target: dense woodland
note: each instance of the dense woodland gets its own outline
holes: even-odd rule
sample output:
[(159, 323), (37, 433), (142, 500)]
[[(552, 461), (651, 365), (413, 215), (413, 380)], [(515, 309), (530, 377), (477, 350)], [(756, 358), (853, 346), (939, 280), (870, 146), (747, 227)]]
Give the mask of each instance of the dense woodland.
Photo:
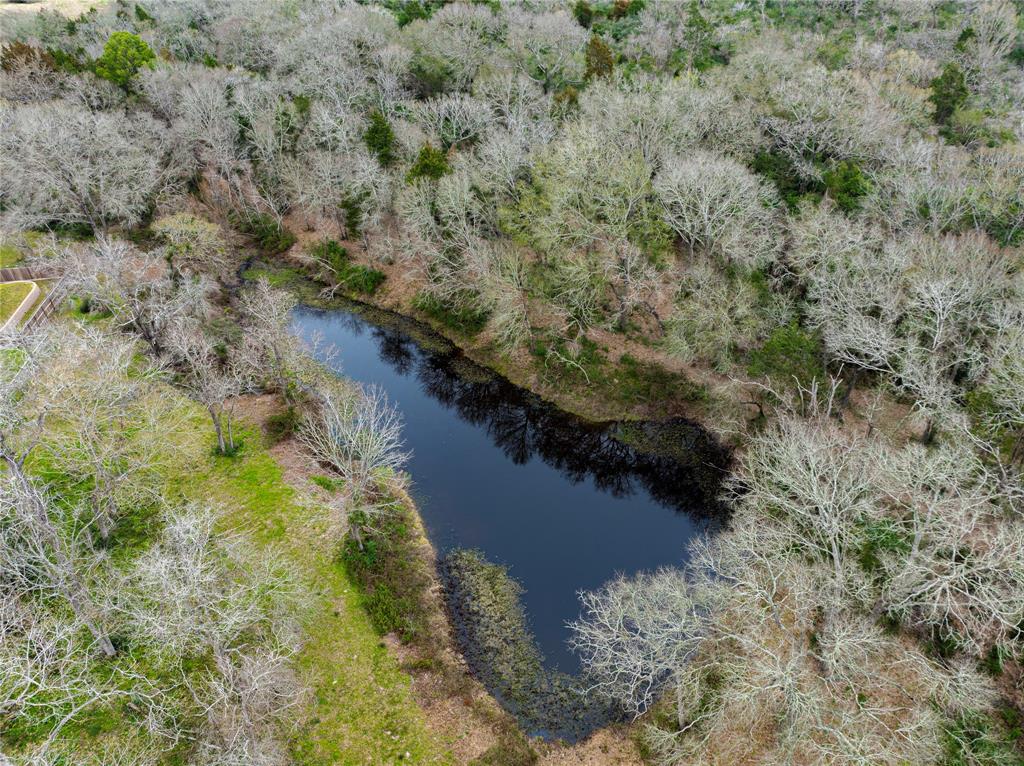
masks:
[(4, 18), (0, 65), (0, 245), (62, 275), (76, 306), (41, 330), (4, 333), (0, 346), (0, 750), (25, 763), (319, 764), (296, 749), (293, 733), (314, 695), (294, 659), (307, 639), (303, 615), (312, 597), (281, 559), (256, 549), (252, 533), (223, 522), (231, 507), (175, 484), (173, 438), (205, 421), (218, 460), (245, 450), (236, 409), (241, 396), (270, 391), (283, 405), (276, 427), (294, 436), (342, 488), (331, 502), (350, 550), (399, 511), (404, 481), (400, 414), (380, 395), (326, 375), (288, 331), (295, 295), (237, 276), (246, 254), (302, 266), (323, 297), (401, 292), (406, 309), (516, 365), (535, 365), (587, 394), (596, 365), (623, 365), (598, 347), (622, 343), (700, 385), (661, 395), (693, 398), (704, 423), (736, 447), (728, 529), (692, 545), (684, 567), (617, 579), (584, 599), (573, 643), (585, 661), (590, 692), (625, 709), (650, 764), (1021, 764), (1024, 734), (1024, 10), (1019, 2), (751, 2), (633, 0), (560, 2), (119, 0), (71, 20), (50, 11)]

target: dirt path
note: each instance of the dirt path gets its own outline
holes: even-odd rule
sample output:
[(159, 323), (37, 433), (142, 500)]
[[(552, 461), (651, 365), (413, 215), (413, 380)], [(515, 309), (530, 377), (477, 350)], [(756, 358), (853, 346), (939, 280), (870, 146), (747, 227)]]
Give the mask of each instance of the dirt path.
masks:
[(0, 0), (0, 13), (26, 14), (46, 10), (51, 10), (70, 17), (76, 17), (86, 12), (91, 8), (105, 5), (109, 0), (31, 0), (27, 2), (12, 2), (12, 0)]

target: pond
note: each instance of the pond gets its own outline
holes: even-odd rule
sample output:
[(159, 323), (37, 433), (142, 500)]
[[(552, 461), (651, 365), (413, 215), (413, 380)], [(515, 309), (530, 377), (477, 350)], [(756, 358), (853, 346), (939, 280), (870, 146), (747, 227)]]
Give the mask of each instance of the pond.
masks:
[(413, 480), (412, 493), (439, 558), (456, 549), (477, 549), (488, 562), (503, 565), (523, 589), (522, 606), (546, 668), (570, 674), (579, 673), (579, 659), (569, 650), (567, 622), (580, 616), (579, 591), (596, 589), (618, 573), (629, 574), (682, 563), (688, 539), (722, 519), (722, 507), (715, 501), (729, 454), (696, 424), (678, 419), (667, 423), (589, 424), (560, 410), (467, 359), (457, 349), (418, 323), (386, 312), (299, 308), (294, 313), (294, 330), (307, 340), (317, 334), (325, 347), (334, 347), (333, 368), (357, 382), (380, 386), (403, 413), (405, 446), (413, 452), (407, 469)]

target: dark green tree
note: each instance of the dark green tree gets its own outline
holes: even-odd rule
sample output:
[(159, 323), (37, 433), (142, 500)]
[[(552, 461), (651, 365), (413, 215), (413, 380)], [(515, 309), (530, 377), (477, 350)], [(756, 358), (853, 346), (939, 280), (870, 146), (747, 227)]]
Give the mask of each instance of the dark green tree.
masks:
[(589, 28), (593, 20), (593, 10), (590, 5), (586, 0), (577, 0), (573, 8), (573, 14), (579, 24), (585, 28)]
[(856, 162), (845, 160), (837, 163), (834, 167), (823, 174), (823, 179), (830, 195), (840, 209), (847, 212), (851, 212), (860, 208), (861, 200), (871, 189), (871, 184)]
[(585, 54), (586, 69), (585, 76), (588, 80), (593, 78), (610, 77), (614, 68), (614, 59), (612, 49), (596, 35), (592, 35), (588, 43)]
[(429, 178), (437, 180), (451, 171), (444, 151), (438, 148), (433, 147), (430, 143), (426, 143), (421, 149), (415, 161), (406, 176), (407, 182), (411, 183), (419, 178)]
[(364, 141), (371, 152), (375, 155), (382, 166), (387, 167), (391, 165), (395, 159), (395, 136), (392, 128), (386, 117), (379, 110), (375, 110), (369, 115), (370, 124), (364, 135)]
[(103, 47), (103, 53), (96, 60), (94, 67), (95, 75), (127, 89), (142, 67), (153, 67), (153, 62), (157, 60), (157, 55), (145, 40), (129, 32), (115, 32)]
[(939, 124), (947, 124), (954, 113), (966, 103), (969, 94), (964, 73), (958, 64), (950, 62), (943, 69), (942, 73), (931, 82), (932, 93), (929, 99), (935, 108), (934, 119)]
[(112, 33), (105, 46), (102, 55), (95, 61), (94, 70), (97, 76), (110, 81), (124, 88), (128, 88), (132, 80), (143, 67), (152, 67), (156, 57), (149, 45), (137, 35), (124, 31)]

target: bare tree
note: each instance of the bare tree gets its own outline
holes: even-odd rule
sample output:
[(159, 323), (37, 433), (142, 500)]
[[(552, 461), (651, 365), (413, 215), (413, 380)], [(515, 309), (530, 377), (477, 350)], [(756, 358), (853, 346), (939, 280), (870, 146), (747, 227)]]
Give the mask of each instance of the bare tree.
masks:
[(279, 628), (284, 639), (286, 620), (276, 627), (269, 608), (285, 607), (295, 594), (295, 587), (269, 557), (260, 563), (242, 534), (225, 532), (215, 528), (219, 513), (202, 505), (169, 509), (160, 538), (125, 572), (117, 604), (132, 630), (172, 663), (212, 651), (217, 655), (245, 643), (245, 636), (276, 641)]
[(353, 391), (328, 390), (319, 392), (316, 410), (307, 416), (298, 435), (318, 461), (334, 470), (345, 480), (343, 501), (348, 508), (362, 512), (371, 519), (394, 510), (395, 502), (383, 482), (402, 468), (410, 454), (404, 450), (401, 434), (402, 419), (394, 405), (390, 404), (381, 388), (372, 387)]
[(991, 433), (998, 433), (1004, 430), (1013, 434), (1013, 445), (1010, 452), (1010, 462), (1021, 463), (1024, 459), (1024, 329), (1009, 330), (1000, 340), (992, 353), (994, 359), (980, 387), (982, 392), (991, 396), (993, 407), (981, 415), (982, 421)]
[(297, 304), (295, 296), (283, 290), (274, 290), (266, 278), (260, 278), (251, 289), (244, 293), (241, 299), (241, 309), (247, 321), (246, 329), (254, 349), (263, 351), (279, 392), (289, 401), (293, 400), (292, 378), (300, 362), (299, 358), (301, 351), (298, 341), (291, 331), (291, 313)]
[(78, 294), (88, 299), (90, 307), (113, 314), (119, 326), (136, 332), (148, 345), (155, 355), (162, 354), (167, 341), (166, 337), (171, 328), (188, 318), (205, 319), (210, 313), (209, 297), (212, 290), (212, 284), (203, 276), (171, 280), (166, 263), (157, 253), (141, 253), (121, 240), (102, 238), (93, 246), (70, 249), (64, 253), (65, 276)]
[(0, 365), (0, 456), (9, 472), (0, 484), (0, 513), (3, 517), (0, 556), (3, 560), (3, 577), (10, 592), (20, 597), (47, 594), (61, 598), (68, 604), (78, 621), (88, 629), (104, 655), (114, 656), (115, 650), (103, 623), (102, 611), (90, 590), (90, 578), (101, 562), (86, 541), (86, 529), (72, 509), (62, 509), (25, 469), (25, 463), (39, 442), (41, 426), (47, 418), (52, 403), (35, 388), (34, 378), (59, 349), (54, 339), (44, 336), (21, 337), (6, 335), (0, 340), (3, 344)]
[(968, 19), (969, 34), (965, 38), (965, 58), (969, 68), (975, 72), (982, 81), (987, 82), (993, 73), (1013, 49), (1018, 35), (1018, 17), (1012, 3), (1005, 0), (987, 0), (976, 4)]
[(170, 511), (160, 539), (136, 561), (124, 579), (119, 605), (131, 628), (175, 669), (197, 657), (211, 657), (207, 672), (197, 678), (184, 673), (189, 690), (206, 719), (198, 740), (204, 763), (231, 764), (251, 763), (270, 764), (285, 763), (283, 746), (276, 740), (277, 726), (301, 697), (301, 689), (290, 664), (299, 644), (289, 616), (299, 596), (294, 585), (272, 559), (259, 560), (242, 535), (216, 530), (217, 513), (203, 507), (187, 507)]
[(771, 211), (775, 197), (760, 181), (741, 165), (733, 160), (703, 152), (695, 152), (686, 158), (666, 161), (666, 167), (653, 182), (665, 211), (665, 220), (693, 250), (698, 247), (748, 268), (760, 266), (771, 260), (778, 246)]
[(0, 558), (4, 571), (5, 589), (9, 595), (21, 598), (59, 598), (70, 608), (77, 621), (91, 633), (99, 650), (109, 658), (117, 654), (107, 630), (103, 605), (97, 600), (93, 585), (103, 558), (94, 551), (88, 540), (88, 529), (74, 513), (63, 510), (47, 492), (25, 474), (21, 463), (3, 452), (3, 458), (12, 474), (0, 486), (0, 517), (3, 521), (4, 532), (0, 544)]
[(175, 275), (190, 272), (203, 272), (217, 274), (226, 264), (226, 247), (220, 227), (216, 224), (189, 213), (178, 213), (160, 218), (151, 225), (151, 230), (165, 242), (165, 253), (170, 268)]
[(880, 599), (892, 613), (903, 616), (912, 624), (937, 628), (950, 637), (954, 637), (978, 656), (1016, 635), (1024, 613), (1024, 525), (1011, 514), (1015, 498), (999, 490), (999, 483), (985, 472), (983, 464), (966, 449), (946, 447), (928, 452), (910, 445), (903, 451), (882, 455), (885, 492), (891, 497), (893, 520), (906, 519), (906, 548), (898, 548), (883, 558), (888, 583)]
[(180, 372), (180, 381), (189, 392), (209, 413), (216, 435), (218, 452), (224, 455), (233, 454), (237, 448), (234, 427), (234, 414), (238, 396), (255, 390), (254, 348), (245, 338), (238, 346), (230, 345), (219, 347), (209, 338), (201, 325), (192, 319), (178, 322), (168, 333), (167, 348), (170, 361)]
[(175, 425), (164, 395), (153, 383), (160, 370), (138, 360), (136, 345), (130, 338), (87, 329), (64, 336), (59, 353), (38, 373), (34, 384), (40, 392), (32, 398), (43, 401), (46, 413), (41, 445), (55, 468), (60, 469), (68, 479), (86, 488), (92, 519), (101, 538), (106, 541), (120, 516), (126, 511), (155, 501), (161, 452), (160, 434)]
[(556, 90), (564, 85), (581, 81), (584, 73), (583, 50), (587, 40), (586, 33), (565, 10), (535, 14), (524, 9), (514, 8), (509, 15), (507, 45), (516, 57), (516, 62), (526, 75), (541, 85), (545, 92)]
[(293, 708), (301, 702), (301, 689), (291, 667), (292, 654), (279, 648), (222, 651), (215, 655), (216, 670), (209, 673), (201, 688), (193, 689), (206, 715), (206, 725), (201, 733), (198, 748), (203, 763), (212, 766), (286, 766), (290, 761), (285, 743), (277, 738), (277, 730)]
[(416, 118), (426, 131), (445, 147), (454, 146), (477, 139), (492, 125), (493, 117), (488, 105), (472, 97), (460, 94), (454, 94), (433, 98), (418, 105)]
[(158, 187), (161, 149), (154, 122), (142, 116), (113, 115), (90, 111), (58, 101), (46, 104), (22, 106), (9, 115), (0, 143), (0, 173), (5, 179), (7, 202), (6, 217), (16, 216), (17, 227), (63, 224), (84, 224), (101, 231), (114, 222), (137, 223), (145, 211)]
[(496, 42), (502, 37), (506, 23), (503, 15), (494, 13), (483, 7), (461, 4), (449, 4), (440, 9), (427, 21), (415, 21), (403, 30), (403, 37), (413, 52), (412, 65), (423, 73), (443, 73), (450, 88), (457, 91), (466, 89), (491, 55)]

